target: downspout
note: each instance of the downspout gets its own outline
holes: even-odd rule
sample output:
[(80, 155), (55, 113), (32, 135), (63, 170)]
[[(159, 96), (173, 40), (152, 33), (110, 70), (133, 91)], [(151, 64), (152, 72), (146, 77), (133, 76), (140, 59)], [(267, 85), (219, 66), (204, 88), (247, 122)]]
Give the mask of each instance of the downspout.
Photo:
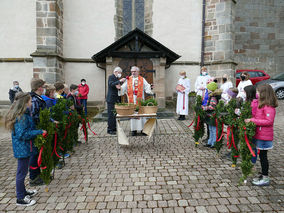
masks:
[(200, 65), (201, 67), (204, 66), (204, 57), (205, 41), (205, 14), (206, 4), (206, 0), (203, 0), (202, 16), (202, 34), (201, 49), (201, 60)]

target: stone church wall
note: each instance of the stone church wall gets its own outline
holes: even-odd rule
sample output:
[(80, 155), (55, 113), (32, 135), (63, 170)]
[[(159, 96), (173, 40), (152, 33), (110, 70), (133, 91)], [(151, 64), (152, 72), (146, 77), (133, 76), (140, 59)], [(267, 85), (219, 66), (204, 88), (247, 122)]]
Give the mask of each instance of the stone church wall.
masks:
[(176, 84), (178, 80), (180, 71), (185, 71), (191, 82), (191, 90), (194, 90), (194, 84), (195, 80), (199, 74), (199, 65), (201, 54), (201, 34), (202, 12), (202, 1), (190, 0), (167, 0), (167, 4), (162, 0), (153, 0), (153, 33), (152, 37), (167, 47), (181, 56), (178, 60), (171, 65), (170, 68), (166, 69), (166, 97), (171, 97), (175, 91)]
[[(0, 63), (0, 74), (1, 78), (0, 91), (0, 102), (8, 102), (8, 90), (12, 87), (12, 83), (14, 80), (18, 80), (22, 89), (25, 91), (30, 91), (30, 82), (32, 75), (33, 64), (30, 55), (36, 48), (36, 18), (35, 12), (36, 8), (36, 4), (34, 0), (13, 0), (12, 4), (10, 0), (2, 0), (0, 8), (0, 58), (3, 60)], [(17, 57), (18, 62), (14, 62)]]
[(280, 0), (239, 0), (236, 6), (235, 29), (236, 30), (235, 49), (235, 60), (238, 64), (238, 69), (259, 69), (263, 70), (269, 74), (273, 75), (278, 72), (283, 72), (284, 60), (284, 1)]

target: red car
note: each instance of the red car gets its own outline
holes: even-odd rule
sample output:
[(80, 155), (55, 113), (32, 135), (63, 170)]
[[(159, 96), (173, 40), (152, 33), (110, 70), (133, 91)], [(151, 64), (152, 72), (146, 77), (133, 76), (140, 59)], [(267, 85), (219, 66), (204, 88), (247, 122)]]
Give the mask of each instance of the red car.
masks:
[(237, 70), (236, 73), (236, 85), (237, 87), (240, 81), (240, 77), (241, 73), (245, 71), (248, 72), (249, 76), (250, 76), (249, 78), (252, 82), (253, 85), (258, 82), (261, 81), (270, 79), (270, 76), (262, 70)]

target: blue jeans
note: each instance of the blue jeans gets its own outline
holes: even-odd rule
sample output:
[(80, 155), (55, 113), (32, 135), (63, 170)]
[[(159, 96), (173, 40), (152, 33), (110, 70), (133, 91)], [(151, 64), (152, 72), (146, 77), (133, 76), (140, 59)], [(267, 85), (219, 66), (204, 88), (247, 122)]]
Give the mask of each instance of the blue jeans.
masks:
[[(31, 156), (29, 162), (29, 166), (34, 167), (38, 167), (38, 154), (35, 154)], [(40, 168), (34, 169), (29, 168), (31, 169), (29, 169), (30, 173), (30, 180), (34, 180), (38, 176), (40, 175)]]
[(209, 133), (210, 131), (208, 142), (209, 145), (214, 146), (216, 141), (216, 126), (214, 125), (210, 125), (209, 123)]
[(85, 110), (85, 114), (87, 117), (87, 99), (80, 99), (81, 105), (83, 105), (83, 106)]
[(23, 199), (25, 197), (26, 193), (25, 184), (24, 185), (25, 178), (28, 172), (29, 164), (29, 157), (27, 158), (19, 158), (18, 160), (18, 164), (16, 176), (16, 189), (17, 199)]

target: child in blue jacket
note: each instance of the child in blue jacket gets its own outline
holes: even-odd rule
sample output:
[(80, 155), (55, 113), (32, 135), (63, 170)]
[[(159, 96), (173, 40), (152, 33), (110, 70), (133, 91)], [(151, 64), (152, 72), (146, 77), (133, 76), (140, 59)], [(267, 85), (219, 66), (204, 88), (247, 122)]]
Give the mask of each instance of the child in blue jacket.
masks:
[(22, 93), (18, 93), (5, 118), (5, 127), (11, 131), (12, 135), (12, 143), (14, 155), (18, 162), (17, 172), (16, 177), (16, 187), (17, 199), (16, 204), (22, 206), (30, 206), (35, 204), (37, 202), (34, 200), (29, 199), (38, 192), (35, 190), (26, 190), (24, 182), (29, 168), (29, 160), (32, 153), (33, 142), (32, 141), (36, 136), (42, 134), (46, 134), (46, 130), (36, 130), (29, 110), (32, 104), (32, 99), (29, 93), (24, 93), (20, 92)]

